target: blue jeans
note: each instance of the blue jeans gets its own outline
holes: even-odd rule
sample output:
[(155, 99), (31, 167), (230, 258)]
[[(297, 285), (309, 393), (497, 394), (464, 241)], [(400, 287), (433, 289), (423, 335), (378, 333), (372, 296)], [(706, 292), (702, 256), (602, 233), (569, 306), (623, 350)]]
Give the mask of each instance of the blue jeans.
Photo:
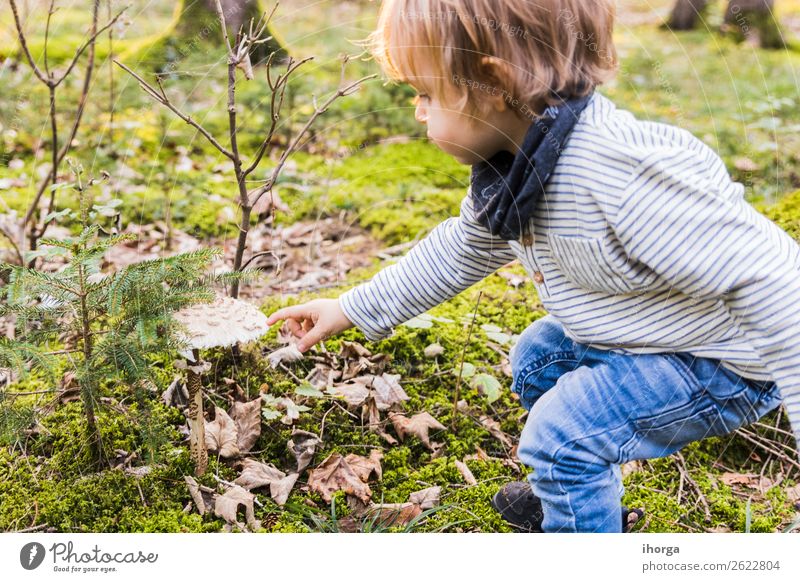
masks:
[(521, 404), (529, 411), (518, 447), (518, 458), (534, 471), (528, 476), (535, 494), (542, 500), (544, 519), (542, 525), (543, 532), (621, 532), (622, 482), (619, 465), (632, 460), (667, 456), (692, 442), (708, 436), (722, 436), (753, 422), (780, 405), (781, 399), (775, 382), (761, 382), (741, 377), (721, 366), (719, 360), (697, 357), (689, 353), (623, 354), (584, 345), (567, 337), (558, 321), (549, 313), (526, 328), (510, 351), (510, 360), (513, 373), (512, 390), (519, 395)]

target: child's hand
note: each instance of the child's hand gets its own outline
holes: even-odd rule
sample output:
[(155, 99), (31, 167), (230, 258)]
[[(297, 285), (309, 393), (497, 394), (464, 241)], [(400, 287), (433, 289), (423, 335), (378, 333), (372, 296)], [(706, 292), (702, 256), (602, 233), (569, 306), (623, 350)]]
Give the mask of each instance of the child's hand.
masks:
[(354, 325), (346, 316), (340, 307), (337, 299), (316, 299), (309, 302), (280, 309), (271, 314), (266, 321), (269, 326), (279, 320), (286, 320), (290, 332), (302, 340), (298, 342), (297, 347), (300, 352), (304, 352), (320, 341), (346, 330)]

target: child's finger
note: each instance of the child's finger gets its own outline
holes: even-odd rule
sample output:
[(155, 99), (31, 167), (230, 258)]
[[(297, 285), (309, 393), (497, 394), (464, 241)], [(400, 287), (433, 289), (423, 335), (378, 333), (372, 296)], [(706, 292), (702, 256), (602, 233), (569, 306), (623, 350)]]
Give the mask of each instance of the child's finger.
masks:
[(317, 343), (323, 338), (324, 334), (319, 327), (314, 327), (304, 335), (302, 339), (298, 342), (297, 347), (300, 352), (304, 352), (311, 347)]
[(300, 318), (307, 315), (307, 311), (301, 304), (296, 306), (293, 306), (282, 308), (272, 313), (267, 320), (267, 324), (270, 325), (279, 320), (283, 320), (289, 318)]
[(291, 319), (287, 319), (287, 325), (290, 331), (294, 336), (298, 337), (302, 337), (305, 333), (298, 321), (290, 318)]

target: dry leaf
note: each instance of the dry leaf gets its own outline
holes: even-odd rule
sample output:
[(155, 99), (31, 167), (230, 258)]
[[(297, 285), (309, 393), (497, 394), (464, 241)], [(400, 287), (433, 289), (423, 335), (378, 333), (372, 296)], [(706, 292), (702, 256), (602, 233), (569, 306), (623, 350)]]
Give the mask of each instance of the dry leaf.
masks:
[(299, 476), (299, 473), (290, 473), (280, 480), (270, 484), (270, 494), (273, 499), (279, 506), (283, 506), (286, 502), (291, 491)]
[(342, 372), (334, 369), (327, 365), (321, 364), (316, 364), (313, 370), (308, 373), (304, 379), (317, 389), (327, 389), (332, 387), (335, 380), (339, 379), (342, 375)]
[(418, 505), (424, 510), (438, 506), (440, 504), (441, 488), (440, 486), (433, 486), (414, 492), (412, 492), (409, 497), (409, 501)]
[(237, 431), (237, 443), (240, 452), (248, 452), (256, 442), (260, 436), (261, 432), (261, 407), (263, 402), (261, 398), (257, 398), (249, 402), (235, 402), (232, 407), (230, 416), (234, 420)]
[(194, 478), (190, 476), (184, 476), (184, 479), (187, 484), (190, 494), (199, 513), (202, 515), (213, 510), (214, 506), (214, 502), (216, 495), (213, 489), (198, 484)]
[(433, 343), (424, 348), (423, 354), (427, 358), (434, 358), (444, 353), (444, 348), (438, 343)]
[(341, 490), (358, 498), (365, 503), (369, 503), (372, 493), (368, 485), (364, 483), (339, 453), (333, 453), (319, 465), (310, 471), (308, 482), (309, 487), (314, 491), (318, 492), (327, 503), (331, 503), (331, 494), (336, 491)]
[(500, 441), (503, 445), (510, 449), (513, 445), (509, 437), (501, 429), (499, 423), (488, 415), (482, 415), (479, 419), (480, 424), (485, 427), (493, 437)]
[(372, 383), (373, 393), (378, 410), (387, 410), (393, 405), (409, 399), (399, 382), (400, 375), (384, 373), (380, 376), (375, 376)]
[(261, 462), (251, 458), (245, 458), (243, 462), (244, 467), (240, 476), (233, 482), (236, 484), (248, 490), (269, 485), (284, 478), (286, 474), (281, 471), (272, 465)]
[(214, 514), (224, 519), (229, 524), (236, 524), (243, 532), (248, 529), (236, 519), (239, 505), (244, 505), (247, 524), (251, 531), (255, 531), (261, 526), (255, 518), (253, 505), (255, 496), (238, 485), (234, 485), (228, 489), (224, 495), (218, 495), (215, 499)]
[(343, 396), (348, 405), (354, 407), (363, 403), (370, 394), (368, 387), (358, 378), (357, 378), (347, 383), (334, 386), (330, 390), (333, 394)]
[(354, 341), (342, 340), (339, 355), (344, 359), (364, 357), (370, 357), (372, 354), (368, 349), (358, 342)]
[(248, 458), (244, 460), (244, 469), (239, 477), (235, 480), (235, 484), (249, 490), (260, 487), (269, 486), (271, 496), (276, 503), (281, 506), (285, 504), (292, 489), (299, 476), (299, 473), (291, 473), (287, 475), (270, 464), (268, 464)]
[(378, 523), (385, 527), (406, 525), (411, 521), (422, 513), (420, 506), (414, 503), (407, 502), (405, 503), (379, 504), (372, 504), (366, 511), (369, 516), (375, 518)]
[(390, 413), (390, 420), (396, 431), (400, 440), (405, 440), (406, 435), (410, 434), (418, 437), (428, 449), (433, 450), (429, 436), (429, 430), (432, 428), (436, 430), (445, 430), (446, 427), (427, 412), (421, 412), (409, 418), (402, 414), (398, 413)]
[(737, 473), (725, 472), (720, 476), (720, 480), (727, 485), (732, 485), (739, 484), (750, 485), (752, 479), (758, 479), (759, 475), (755, 474), (741, 474)]
[(299, 351), (295, 343), (293, 343), (276, 350), (266, 355), (272, 368), (277, 368), (280, 363), (285, 362), (291, 362), (302, 359), (305, 357), (303, 353)]
[(471, 471), (465, 463), (456, 459), (454, 462), (456, 467), (468, 485), (473, 486), (477, 485), (477, 481)]
[(297, 473), (301, 472), (310, 464), (317, 447), (321, 442), (319, 438), (316, 434), (310, 432), (299, 430), (295, 430), (287, 442), (287, 448), (295, 457), (297, 464)]
[(790, 502), (796, 503), (796, 502), (800, 501), (800, 483), (794, 486), (786, 489), (785, 491), (787, 498)]
[(378, 480), (382, 479), (382, 470), (380, 462), (383, 457), (383, 453), (377, 449), (373, 449), (370, 453), (369, 457), (365, 457), (353, 454), (348, 454), (344, 459), (362, 481), (367, 482), (374, 471)]
[(205, 443), (208, 450), (215, 451), (219, 451), (220, 456), (224, 458), (237, 457), (240, 453), (238, 446), (238, 437), (235, 423), (225, 411), (219, 407), (215, 407), (216, 413), (215, 420), (212, 422), (205, 421)]

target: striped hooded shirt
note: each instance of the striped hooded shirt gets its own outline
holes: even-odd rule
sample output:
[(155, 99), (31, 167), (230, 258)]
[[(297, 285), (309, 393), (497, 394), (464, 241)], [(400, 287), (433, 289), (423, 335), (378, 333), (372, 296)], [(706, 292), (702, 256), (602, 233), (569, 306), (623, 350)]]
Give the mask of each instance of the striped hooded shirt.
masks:
[(754, 209), (744, 198), (744, 185), (733, 181), (719, 155), (688, 131), (663, 123), (639, 120), (596, 91), (571, 132), (531, 220), (532, 237), (515, 242), (495, 237), (476, 220), (469, 191), (461, 203), (460, 216), (444, 220), (397, 262), (381, 270), (371, 280), (343, 293), (338, 301), (346, 316), (372, 341), (393, 335), (393, 327), (451, 298), (517, 258), (534, 281), (542, 306), (562, 324), (566, 335), (577, 342), (622, 353), (688, 352), (698, 357), (713, 358), (739, 376), (777, 383), (796, 437), (800, 440), (800, 246), (781, 228)]

